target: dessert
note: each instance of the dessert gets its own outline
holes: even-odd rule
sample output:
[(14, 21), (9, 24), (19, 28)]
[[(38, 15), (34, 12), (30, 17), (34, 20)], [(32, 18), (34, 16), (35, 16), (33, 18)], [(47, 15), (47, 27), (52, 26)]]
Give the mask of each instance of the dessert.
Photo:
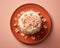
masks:
[(16, 9), (11, 18), (10, 25), (10, 27), (14, 36), (20, 41), (27, 44), (35, 44), (40, 42), (46, 38), (50, 31), (51, 27), (51, 23), (50, 16), (44, 8), (40, 6), (35, 4), (29, 3), (30, 4), (25, 4), (20, 7)]
[(23, 33), (28, 34), (33, 34), (40, 31), (41, 29), (42, 23), (41, 18), (38, 13), (39, 12), (30, 11), (26, 11), (25, 13), (24, 11), (18, 21), (20, 23), (18, 23), (20, 28)]

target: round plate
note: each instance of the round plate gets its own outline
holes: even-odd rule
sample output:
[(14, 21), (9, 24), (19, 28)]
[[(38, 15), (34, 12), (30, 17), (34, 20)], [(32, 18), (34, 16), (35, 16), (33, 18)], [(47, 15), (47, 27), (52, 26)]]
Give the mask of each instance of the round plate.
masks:
[[(14, 13), (12, 14), (11, 20), (10, 20), (10, 28), (11, 28), (12, 32), (14, 35), (20, 41), (27, 44), (35, 44), (40, 42), (45, 39), (49, 33), (51, 28), (51, 20), (50, 20), (50, 17), (49, 15), (45, 9), (39, 5), (36, 4), (33, 4), (33, 3), (28, 3), (28, 4), (25, 4), (17, 8), (16, 10), (14, 11)], [(37, 12), (40, 12), (42, 16), (43, 17), (46, 18), (46, 22), (42, 24), (47, 26), (47, 29), (45, 29), (42, 27), (41, 31), (40, 32), (42, 32), (42, 34), (39, 34), (40, 35), (39, 38), (36, 39), (34, 40), (31, 39), (31, 38), (26, 39), (24, 37), (20, 35), (21, 31), (18, 25), (18, 18), (20, 17), (17, 15), (22, 12), (22, 11), (33, 10)], [(19, 32), (18, 33), (16, 33), (16, 29), (19, 29)], [(14, 23), (16, 26), (14, 26)], [(16, 23), (16, 24), (15, 23)]]

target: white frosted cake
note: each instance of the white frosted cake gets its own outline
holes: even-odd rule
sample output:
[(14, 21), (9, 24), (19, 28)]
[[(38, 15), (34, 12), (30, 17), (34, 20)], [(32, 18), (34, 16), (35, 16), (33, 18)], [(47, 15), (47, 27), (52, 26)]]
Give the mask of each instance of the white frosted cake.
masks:
[(39, 13), (34, 11), (25, 11), (27, 12), (23, 12), (23, 13), (19, 19), (18, 22), (20, 23), (18, 23), (20, 28), (23, 33), (28, 34), (33, 34), (40, 31), (42, 23), (41, 18), (39, 15)]

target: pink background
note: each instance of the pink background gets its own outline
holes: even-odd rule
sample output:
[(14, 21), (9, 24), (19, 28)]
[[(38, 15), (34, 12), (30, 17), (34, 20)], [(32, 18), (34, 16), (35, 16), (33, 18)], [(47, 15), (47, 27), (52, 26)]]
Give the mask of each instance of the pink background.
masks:
[[(60, 11), (60, 0), (0, 0), (0, 48), (60, 48), (60, 13), (59, 15)], [(35, 3), (40, 5), (46, 9), (50, 15), (52, 20), (52, 29), (50, 35), (49, 34), (48, 38), (45, 39), (42, 43), (35, 45), (27, 45), (22, 43), (17, 40), (16, 39), (13, 35), (10, 29), (10, 20), (11, 16), (15, 9), (23, 4), (25, 4), (26, 3)]]

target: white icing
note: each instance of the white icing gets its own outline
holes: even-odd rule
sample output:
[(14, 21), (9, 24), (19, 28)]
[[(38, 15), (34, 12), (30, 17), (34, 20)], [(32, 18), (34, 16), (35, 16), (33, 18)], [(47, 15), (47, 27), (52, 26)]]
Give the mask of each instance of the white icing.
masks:
[(18, 24), (16, 23), (15, 22), (13, 26), (16, 26)]
[(35, 40), (36, 39), (35, 36), (31, 36), (31, 39)]
[(16, 28), (15, 31), (16, 33), (19, 32), (19, 29)]
[(25, 34), (23, 33), (21, 33), (21, 36), (25, 36)]
[(47, 29), (47, 26), (45, 25), (42, 26), (46, 29)]
[(26, 39), (29, 37), (27, 36), (23, 37)]
[(41, 21), (46, 22), (46, 19), (44, 18), (41, 19), (43, 20)]

